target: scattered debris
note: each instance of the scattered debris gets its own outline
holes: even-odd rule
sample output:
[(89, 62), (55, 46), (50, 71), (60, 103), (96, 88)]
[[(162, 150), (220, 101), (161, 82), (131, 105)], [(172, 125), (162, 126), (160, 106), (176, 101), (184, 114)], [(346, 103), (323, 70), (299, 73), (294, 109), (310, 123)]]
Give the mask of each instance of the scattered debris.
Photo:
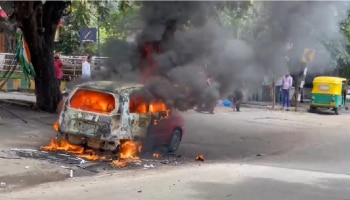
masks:
[(153, 153), (153, 158), (157, 158), (155, 159), (161, 158), (161, 155), (157, 153)]
[(1, 188), (5, 188), (7, 184), (5, 182), (1, 182), (0, 185)]
[(5, 159), (21, 159), (21, 157), (20, 157), (13, 152), (6, 152), (0, 151), (0, 158)]
[(69, 177), (72, 178), (74, 177), (73, 173), (74, 173), (73, 169), (70, 169), (70, 172)]
[(195, 160), (198, 161), (204, 161), (205, 160), (204, 155), (200, 155), (198, 156), (197, 156)]
[(146, 168), (154, 168), (154, 165), (153, 164), (147, 165), (149, 164), (145, 164), (144, 167), (144, 168), (148, 169)]
[[(19, 159), (23, 159), (27, 158), (40, 160), (45, 161), (52, 163), (59, 164), (63, 168), (69, 170), (73, 170), (73, 178), (76, 170), (79, 168), (95, 173), (97, 173), (109, 170), (124, 169), (151, 169), (161, 164), (166, 165), (171, 165), (176, 166), (181, 163), (185, 162), (185, 158), (174, 154), (166, 154), (162, 155), (157, 159), (153, 158), (152, 153), (148, 154), (147, 159), (142, 156), (137, 159), (127, 159), (125, 160), (121, 159), (113, 161), (113, 164), (109, 161), (88, 161), (70, 154), (63, 153), (59, 152), (47, 152), (38, 150), (28, 149), (12, 149), (8, 150), (0, 151), (0, 157), (13, 157), (15, 156)], [(71, 174), (68, 175), (71, 177)]]

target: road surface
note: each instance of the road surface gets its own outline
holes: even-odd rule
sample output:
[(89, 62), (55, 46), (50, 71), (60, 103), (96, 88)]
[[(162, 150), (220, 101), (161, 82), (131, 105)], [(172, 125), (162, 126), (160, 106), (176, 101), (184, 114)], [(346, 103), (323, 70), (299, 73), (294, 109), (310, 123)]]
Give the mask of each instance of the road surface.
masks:
[[(237, 199), (244, 200), (267, 199), (271, 200), (290, 199), (350, 199), (350, 154), (346, 153), (350, 150), (350, 141), (349, 126), (350, 114), (344, 113), (338, 116), (334, 115), (270, 111), (259, 109), (244, 109), (239, 113), (223, 108), (219, 108), (215, 115), (201, 114), (191, 111), (185, 113), (187, 132), (178, 152), (184, 156), (193, 159), (199, 154), (203, 154), (206, 158), (205, 162), (193, 162), (183, 165), (170, 167), (166, 166), (148, 170), (137, 170), (121, 171), (89, 177), (75, 178), (60, 182), (49, 183), (0, 194), (0, 199), (52, 200), (56, 199), (93, 200), (98, 198), (106, 200), (125, 199), (184, 199)], [(42, 134), (36, 130), (32, 130), (32, 134)], [(10, 139), (19, 136), (18, 132), (15, 136), (6, 136)], [(39, 144), (42, 139), (36, 138)], [(10, 145), (1, 145), (5, 148)], [(51, 134), (46, 129), (46, 134)]]

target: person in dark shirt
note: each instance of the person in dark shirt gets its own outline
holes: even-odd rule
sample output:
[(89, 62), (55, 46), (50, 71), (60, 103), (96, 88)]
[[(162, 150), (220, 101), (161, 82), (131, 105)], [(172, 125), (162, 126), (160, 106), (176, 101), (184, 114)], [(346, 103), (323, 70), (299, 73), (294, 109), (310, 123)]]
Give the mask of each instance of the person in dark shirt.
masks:
[(241, 89), (236, 89), (234, 92), (233, 98), (233, 102), (235, 107), (235, 110), (238, 112), (240, 112), (240, 105), (243, 98), (243, 94)]
[(348, 87), (347, 89), (347, 85), (344, 81), (342, 84), (342, 93), (343, 101), (345, 104), (346, 101), (347, 91)]
[(235, 109), (235, 111), (240, 112), (240, 105), (242, 101), (243, 97), (242, 86), (241, 86), (237, 88), (233, 91), (233, 93), (227, 98), (233, 103), (232, 107), (234, 111)]

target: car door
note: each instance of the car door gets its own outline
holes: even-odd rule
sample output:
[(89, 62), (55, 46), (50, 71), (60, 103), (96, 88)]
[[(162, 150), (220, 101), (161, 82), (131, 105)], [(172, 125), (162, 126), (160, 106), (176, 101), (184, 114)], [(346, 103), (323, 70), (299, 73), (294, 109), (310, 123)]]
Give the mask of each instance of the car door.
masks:
[(161, 117), (162, 113), (158, 113), (154, 115), (153, 122), (153, 130), (152, 134), (157, 144), (162, 144), (164, 143), (164, 139), (167, 134), (167, 130), (168, 126), (170, 120), (165, 118), (162, 119)]

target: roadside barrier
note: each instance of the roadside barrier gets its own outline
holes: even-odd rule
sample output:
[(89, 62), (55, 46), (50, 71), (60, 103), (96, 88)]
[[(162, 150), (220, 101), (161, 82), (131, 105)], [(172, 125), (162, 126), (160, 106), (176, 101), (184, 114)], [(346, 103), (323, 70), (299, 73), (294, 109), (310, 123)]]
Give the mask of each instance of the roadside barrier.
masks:
[[(22, 79), (9, 79), (6, 83), (1, 90), (2, 91), (15, 91), (23, 89), (26, 90), (35, 90), (35, 84), (34, 80), (30, 80), (31, 82), (30, 88), (28, 87), (28, 83), (26, 80)], [(63, 91), (66, 89), (71, 89), (72, 85), (71, 82), (63, 81), (62, 80), (60, 87), (61, 91)], [(0, 81), (0, 85), (2, 82), (4, 81)]]

